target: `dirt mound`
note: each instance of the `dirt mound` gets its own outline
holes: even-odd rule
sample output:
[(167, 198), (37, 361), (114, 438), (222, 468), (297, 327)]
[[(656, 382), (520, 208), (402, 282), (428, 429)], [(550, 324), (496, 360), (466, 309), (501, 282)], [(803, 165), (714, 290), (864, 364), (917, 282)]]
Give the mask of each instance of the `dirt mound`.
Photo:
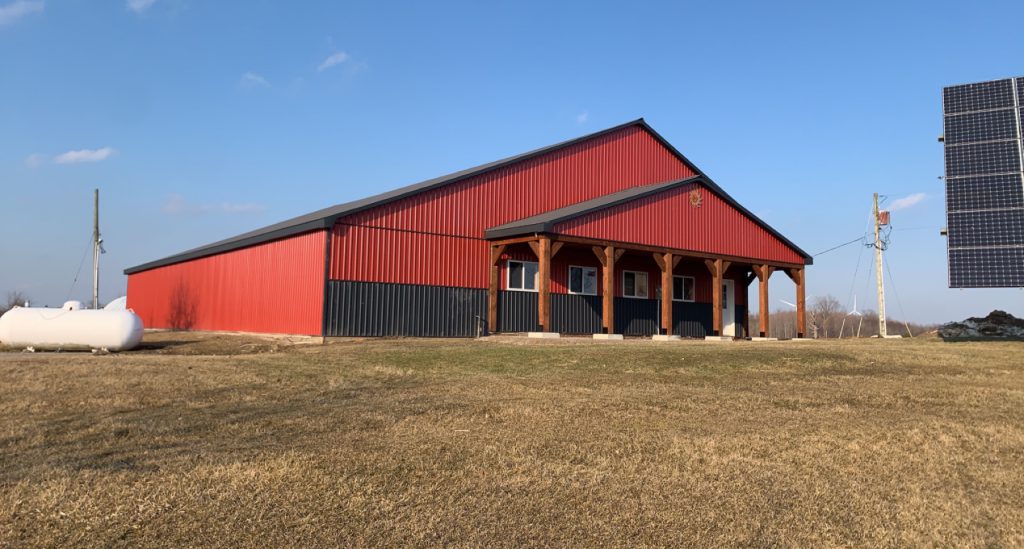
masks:
[(1010, 314), (1000, 310), (994, 310), (987, 316), (982, 318), (972, 317), (960, 322), (947, 323), (938, 330), (938, 335), (945, 340), (983, 339), (1004, 340), (1024, 340), (1024, 319), (1017, 318)]

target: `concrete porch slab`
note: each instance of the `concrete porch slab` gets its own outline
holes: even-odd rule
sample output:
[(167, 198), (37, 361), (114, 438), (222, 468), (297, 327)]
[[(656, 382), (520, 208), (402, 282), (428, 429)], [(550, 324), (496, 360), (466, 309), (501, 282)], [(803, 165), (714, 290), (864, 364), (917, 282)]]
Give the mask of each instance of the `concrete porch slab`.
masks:
[(553, 339), (560, 338), (560, 333), (554, 332), (528, 332), (528, 338)]
[(778, 341), (778, 338), (770, 337), (750, 337), (751, 341)]
[(597, 333), (593, 335), (593, 340), (623, 340), (624, 338), (622, 334), (613, 334)]
[(705, 336), (705, 341), (726, 342), (730, 342), (735, 339), (731, 336)]
[(652, 336), (652, 341), (676, 341), (681, 339), (681, 337), (677, 335), (665, 335), (657, 334)]

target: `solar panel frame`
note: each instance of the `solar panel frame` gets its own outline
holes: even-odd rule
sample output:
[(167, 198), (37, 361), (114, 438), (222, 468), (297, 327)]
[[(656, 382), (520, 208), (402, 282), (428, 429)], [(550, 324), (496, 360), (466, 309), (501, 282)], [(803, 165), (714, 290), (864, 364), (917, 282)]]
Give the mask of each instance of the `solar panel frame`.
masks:
[(947, 241), (950, 288), (997, 287), (1024, 287), (1024, 135), (1024, 77), (951, 86), (943, 89), (944, 156), (946, 177)]

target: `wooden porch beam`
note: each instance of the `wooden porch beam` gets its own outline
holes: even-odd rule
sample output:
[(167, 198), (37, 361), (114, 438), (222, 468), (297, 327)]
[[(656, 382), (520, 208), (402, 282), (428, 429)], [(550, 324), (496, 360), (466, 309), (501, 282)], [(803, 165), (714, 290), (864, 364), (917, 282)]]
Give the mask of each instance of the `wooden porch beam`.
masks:
[[(763, 259), (735, 256), (726, 256), (688, 250), (636, 244), (625, 242), (595, 239), (568, 235), (558, 235), (557, 239), (562, 242), (575, 244), (605, 247), (612, 246), (618, 251), (654, 252), (663, 253), (670, 253), (681, 258), (702, 259), (722, 259), (730, 263), (745, 264), (762, 264), (767, 262)], [(766, 263), (779, 268), (803, 268), (801, 264), (771, 261)], [(537, 237), (531, 237), (534, 241)]]
[(527, 242), (537, 258), (540, 259), (542, 253), (539, 242), (540, 241), (534, 240)]
[(496, 245), (509, 245), (525, 243), (530, 242), (536, 242), (538, 238), (538, 235), (530, 235), (532, 236), (527, 236), (503, 239), (499, 239), (490, 241), (491, 244)]

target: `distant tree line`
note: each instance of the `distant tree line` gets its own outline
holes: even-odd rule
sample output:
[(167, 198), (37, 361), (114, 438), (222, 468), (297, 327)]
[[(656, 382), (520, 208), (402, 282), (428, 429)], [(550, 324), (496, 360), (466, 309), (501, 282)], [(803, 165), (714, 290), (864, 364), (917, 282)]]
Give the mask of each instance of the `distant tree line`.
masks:
[[(835, 297), (829, 295), (812, 298), (806, 312), (807, 332), (805, 336), (811, 338), (825, 338), (878, 337), (878, 315), (876, 311), (868, 309), (855, 313), (845, 310)], [(792, 310), (778, 310), (770, 313), (769, 332), (768, 336), (778, 338), (791, 338), (796, 336), (796, 312)], [(938, 328), (938, 324), (921, 324), (907, 322), (887, 316), (887, 335), (916, 336), (934, 331)], [(756, 335), (759, 323), (759, 314), (751, 313), (749, 317), (750, 330)]]
[(26, 302), (28, 302), (28, 297), (22, 291), (9, 291), (4, 301), (0, 302), (0, 316), (16, 306), (25, 306)]

